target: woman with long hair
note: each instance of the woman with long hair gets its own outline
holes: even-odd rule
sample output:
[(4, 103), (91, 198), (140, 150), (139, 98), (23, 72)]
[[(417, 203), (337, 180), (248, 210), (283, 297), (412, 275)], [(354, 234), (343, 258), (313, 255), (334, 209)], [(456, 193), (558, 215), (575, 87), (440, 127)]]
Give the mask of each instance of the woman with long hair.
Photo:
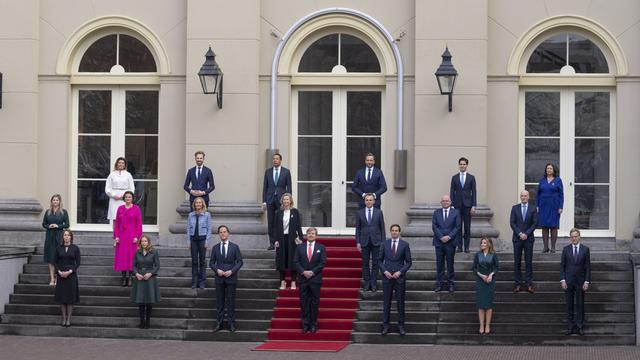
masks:
[(54, 300), (61, 305), (62, 319), (61, 326), (67, 327), (71, 326), (71, 317), (73, 309), (73, 305), (79, 301), (79, 289), (77, 275), (77, 271), (81, 262), (80, 251), (78, 247), (73, 244), (73, 233), (68, 229), (63, 231), (62, 238), (62, 243), (56, 250), (54, 254), (57, 277)]
[(152, 306), (161, 300), (159, 287), (157, 279), (157, 274), (160, 267), (159, 256), (157, 252), (153, 247), (150, 238), (146, 235), (141, 235), (138, 248), (135, 254), (133, 262), (134, 279), (131, 291), (131, 300), (138, 305), (140, 322), (139, 327), (141, 329), (150, 327), (150, 321)]
[(301, 227), (301, 217), (299, 211), (293, 207), (293, 201), (291, 193), (286, 193), (282, 195), (280, 200), (281, 208), (277, 211), (274, 220), (274, 234), (276, 253), (276, 268), (279, 272), (281, 282), (280, 289), (286, 289), (286, 281), (285, 279), (287, 270), (291, 273), (291, 289), (296, 289), (296, 283), (295, 281), (297, 274), (293, 265), (293, 261), (295, 249), (303, 240), (303, 235)]
[(122, 277), (121, 287), (129, 286), (132, 267), (132, 263), (137, 247), (139, 238), (142, 234), (142, 221), (140, 208), (133, 203), (134, 195), (132, 191), (127, 191), (123, 194), (124, 204), (119, 207), (117, 213), (114, 223), (114, 271), (121, 271)]
[(67, 211), (63, 208), (61, 195), (55, 193), (50, 200), (50, 208), (46, 210), (43, 219), (42, 225), (46, 230), (44, 246), (44, 254), (43, 258), (44, 262), (48, 263), (50, 279), (49, 285), (54, 286), (56, 282), (55, 271), (55, 265), (54, 258), (56, 250), (61, 244), (62, 235), (63, 231), (69, 227), (69, 219)]
[(499, 263), (498, 258), (494, 251), (492, 240), (486, 237), (482, 237), (480, 245), (480, 251), (475, 254), (472, 270), (476, 277), (476, 306), (478, 310), (479, 324), (480, 322), (479, 334), (483, 335), (491, 333), (491, 325), (493, 302), (495, 291), (495, 275), (499, 269)]
[(207, 209), (206, 203), (202, 197), (196, 197), (193, 202), (193, 211), (189, 213), (187, 220), (187, 242), (190, 249), (192, 263), (192, 275), (191, 288), (194, 289), (197, 287), (204, 290), (206, 282), (206, 253), (211, 237), (211, 228), (212, 224), (211, 217)]
[[(536, 198), (538, 214), (538, 225), (542, 230), (544, 248), (542, 253), (555, 252), (560, 218), (563, 209), (564, 196), (562, 179), (559, 176), (559, 171), (557, 166), (551, 163), (546, 163), (544, 176), (540, 179)], [(549, 248), (549, 240), (551, 240), (551, 245)]]

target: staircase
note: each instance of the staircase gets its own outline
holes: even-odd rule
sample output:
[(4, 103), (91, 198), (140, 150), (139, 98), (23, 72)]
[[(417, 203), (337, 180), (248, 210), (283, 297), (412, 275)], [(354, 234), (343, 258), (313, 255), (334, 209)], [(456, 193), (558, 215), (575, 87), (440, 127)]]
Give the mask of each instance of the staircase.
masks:
[[(635, 345), (635, 323), (633, 274), (629, 253), (591, 251), (592, 273), (592, 284), (586, 296), (585, 310), (586, 314), (585, 336), (563, 336), (565, 325), (564, 294), (560, 287), (559, 276), (560, 253), (546, 254), (535, 253), (533, 261), (536, 294), (512, 293), (513, 254), (499, 253), (500, 269), (498, 273), (491, 336), (478, 336), (478, 319), (475, 304), (475, 278), (471, 271), (473, 254), (456, 253), (456, 290), (454, 294), (433, 292), (435, 281), (435, 253), (428, 251), (413, 251), (413, 267), (408, 272), (407, 283), (405, 328), (408, 334), (402, 337), (394, 333), (384, 336), (380, 335), (382, 320), (382, 293), (363, 292), (352, 338), (355, 343), (389, 343), (472, 344), (505, 344), (516, 345), (527, 344), (562, 345), (571, 344), (594, 345)], [(392, 324), (396, 321), (394, 304), (392, 310)]]

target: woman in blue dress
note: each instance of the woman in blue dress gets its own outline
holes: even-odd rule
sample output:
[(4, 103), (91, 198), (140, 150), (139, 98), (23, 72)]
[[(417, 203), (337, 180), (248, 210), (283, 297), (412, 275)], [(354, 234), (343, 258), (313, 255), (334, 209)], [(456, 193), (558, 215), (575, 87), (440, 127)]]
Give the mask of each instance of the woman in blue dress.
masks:
[(479, 332), (481, 335), (490, 334), (491, 330), (492, 309), (496, 283), (495, 276), (499, 269), (499, 263), (498, 258), (494, 251), (493, 243), (488, 237), (482, 237), (480, 245), (480, 251), (475, 254), (472, 270), (476, 277), (476, 306), (478, 310), (479, 324), (480, 322)]
[[(536, 199), (537, 203), (538, 217), (538, 226), (542, 228), (543, 240), (544, 248), (542, 253), (555, 252), (556, 242), (560, 219), (560, 215), (563, 210), (564, 194), (562, 181), (559, 176), (559, 171), (556, 165), (548, 162), (545, 167), (545, 174), (542, 178), (539, 183)], [(549, 247), (549, 239), (551, 239), (551, 247)]]

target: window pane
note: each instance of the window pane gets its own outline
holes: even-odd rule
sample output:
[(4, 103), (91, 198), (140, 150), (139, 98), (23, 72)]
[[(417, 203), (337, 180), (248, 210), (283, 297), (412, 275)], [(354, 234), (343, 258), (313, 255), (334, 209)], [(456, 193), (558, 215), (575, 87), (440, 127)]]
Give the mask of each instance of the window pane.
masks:
[(369, 137), (364, 138), (347, 138), (347, 152), (346, 156), (347, 162), (347, 176), (348, 180), (354, 180), (357, 170), (365, 167), (364, 161), (366, 154), (370, 153), (374, 154), (376, 163), (375, 162), (375, 167), (380, 168), (381, 164), (380, 158), (381, 148), (381, 138)]
[(111, 91), (83, 90), (79, 90), (79, 115), (78, 132), (82, 134), (111, 134)]
[(362, 40), (350, 35), (345, 34), (341, 34), (341, 64), (346, 68), (347, 72), (380, 72), (380, 66), (376, 55), (372, 49)]
[(567, 34), (559, 34), (546, 40), (535, 49), (529, 59), (526, 71), (528, 73), (559, 73), (562, 67), (566, 65), (566, 40)]
[(525, 97), (525, 136), (560, 136), (560, 92), (526, 92)]
[(298, 95), (298, 133), (301, 135), (332, 135), (332, 92), (302, 91)]
[(353, 193), (351, 189), (351, 182), (347, 184), (346, 195), (346, 227), (355, 227), (356, 225), (357, 212), (359, 209), (358, 202), (358, 198), (357, 194)]
[(525, 190), (529, 191), (529, 195), (530, 195), (529, 199), (529, 203), (532, 204), (536, 204), (537, 193), (538, 187), (538, 183), (534, 183), (536, 184), (526, 184), (525, 186)]
[(331, 181), (332, 177), (332, 138), (298, 138), (298, 177), (300, 181)]
[(350, 92), (347, 92), (347, 135), (381, 135), (381, 92)]
[(126, 72), (156, 72), (156, 66), (154, 57), (144, 43), (133, 37), (124, 34), (120, 34), (119, 64), (124, 68)]
[(334, 66), (338, 64), (338, 34), (330, 34), (316, 41), (306, 50), (301, 59), (298, 70), (300, 72), (331, 72)]
[(609, 170), (610, 166), (609, 159), (609, 139), (575, 139), (575, 183), (609, 183)]
[(545, 165), (550, 162), (559, 165), (559, 153), (560, 139), (543, 139), (535, 138), (533, 139), (525, 139), (525, 183), (537, 183), (544, 174)]
[(609, 229), (609, 185), (575, 185), (575, 208), (574, 227), (581, 229)]
[(601, 50), (591, 41), (582, 36), (575, 34), (569, 34), (569, 64), (574, 68), (576, 73), (609, 73), (608, 65), (605, 57)]
[(608, 137), (610, 134), (610, 97), (608, 92), (575, 92), (575, 136), (601, 136)]
[(91, 45), (89, 47), (84, 53), (79, 66), (79, 72), (110, 72), (112, 66), (116, 64), (116, 47), (117, 35), (113, 34), (114, 35), (108, 35), (98, 40)]
[(105, 180), (92, 181), (78, 180), (77, 197), (77, 219), (78, 223), (93, 224), (108, 224), (107, 213), (109, 200), (105, 192)]
[(158, 134), (158, 91), (126, 91), (126, 134)]
[(111, 136), (82, 136), (78, 136), (78, 178), (103, 179), (107, 178), (110, 172), (110, 146)]
[(125, 157), (128, 163), (128, 170), (132, 175), (134, 179), (157, 179), (157, 170), (158, 166), (157, 162), (158, 156), (158, 136), (126, 136), (125, 145)]
[(158, 185), (156, 181), (135, 181), (135, 203), (141, 208), (143, 223), (145, 225), (153, 225), (157, 224), (157, 218), (158, 210), (157, 206), (158, 202)]
[(331, 205), (332, 195), (331, 184), (313, 184), (305, 183), (303, 184), (298, 184), (298, 197), (297, 206), (301, 214), (302, 219), (301, 222), (305, 225), (311, 225), (319, 227), (332, 227), (331, 222), (332, 216)]

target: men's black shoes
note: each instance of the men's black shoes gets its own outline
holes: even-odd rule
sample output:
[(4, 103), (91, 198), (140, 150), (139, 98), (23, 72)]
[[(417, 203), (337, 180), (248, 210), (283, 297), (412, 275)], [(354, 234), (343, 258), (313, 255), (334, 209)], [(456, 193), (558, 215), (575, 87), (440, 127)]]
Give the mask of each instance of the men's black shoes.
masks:
[(404, 329), (403, 325), (398, 325), (398, 331), (400, 336), (404, 336), (406, 333), (405, 329)]
[(377, 290), (377, 286), (374, 284), (373, 283), (370, 287), (370, 289), (372, 292), (376, 292)]
[(435, 293), (439, 293), (439, 292), (443, 291), (443, 290), (442, 286), (438, 285), (434, 290)]
[(216, 327), (213, 330), (214, 333), (219, 331), (222, 330), (222, 324), (220, 323), (218, 323)]
[(313, 324), (310, 328), (310, 332), (312, 333), (316, 333), (317, 331), (317, 327), (314, 325)]
[(577, 333), (582, 336), (585, 334), (583, 329), (582, 328), (578, 328)]
[(521, 291), (522, 291), (522, 287), (518, 285), (517, 284), (514, 288), (513, 293), (517, 293)]
[(234, 332), (236, 331), (236, 327), (234, 323), (230, 323), (230, 324), (229, 328), (230, 332)]
[(305, 326), (302, 328), (302, 334), (306, 334), (309, 330), (309, 328)]
[(387, 335), (389, 331), (389, 327), (387, 326), (383, 326), (381, 333), (381, 335)]
[(453, 293), (455, 292), (455, 288), (454, 285), (450, 285), (448, 289), (449, 293)]
[(566, 329), (564, 333), (564, 335), (572, 335), (574, 333), (573, 329)]

